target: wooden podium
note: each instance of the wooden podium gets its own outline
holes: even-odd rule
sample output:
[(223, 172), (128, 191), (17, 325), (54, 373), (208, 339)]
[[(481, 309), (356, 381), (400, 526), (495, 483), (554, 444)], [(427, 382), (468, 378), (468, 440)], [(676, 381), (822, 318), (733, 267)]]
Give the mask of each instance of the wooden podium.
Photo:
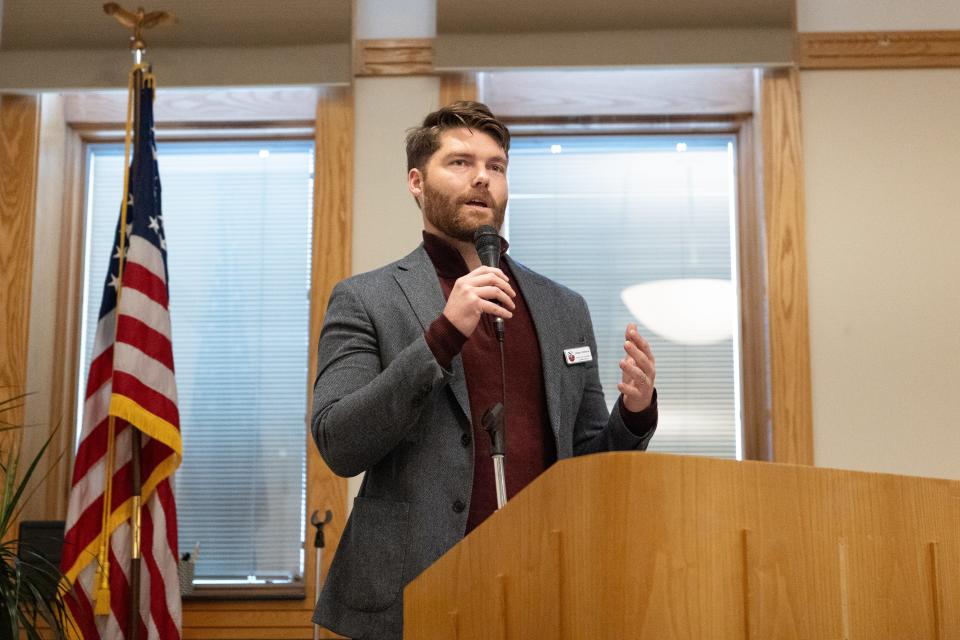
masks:
[(559, 462), (405, 588), (405, 639), (694, 639), (937, 640), (960, 639), (960, 482), (769, 463), (734, 461), (633, 452), (600, 454)]

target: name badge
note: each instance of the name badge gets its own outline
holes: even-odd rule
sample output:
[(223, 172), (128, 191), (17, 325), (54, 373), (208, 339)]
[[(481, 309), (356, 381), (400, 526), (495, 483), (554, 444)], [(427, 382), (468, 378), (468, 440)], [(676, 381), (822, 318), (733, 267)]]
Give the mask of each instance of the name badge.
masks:
[(564, 349), (564, 360), (568, 366), (592, 361), (593, 357), (589, 346), (583, 346), (569, 349)]

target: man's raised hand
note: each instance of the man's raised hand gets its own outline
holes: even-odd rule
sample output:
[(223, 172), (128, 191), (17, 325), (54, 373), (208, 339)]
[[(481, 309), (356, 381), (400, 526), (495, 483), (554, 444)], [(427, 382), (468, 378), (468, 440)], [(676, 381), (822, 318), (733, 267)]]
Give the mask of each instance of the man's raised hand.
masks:
[(651, 405), (656, 371), (654, 357), (649, 343), (638, 333), (636, 324), (630, 323), (626, 327), (624, 347), (625, 356), (619, 363), (622, 374), (621, 382), (616, 386), (622, 395), (622, 401), (626, 409), (632, 412), (642, 411)]

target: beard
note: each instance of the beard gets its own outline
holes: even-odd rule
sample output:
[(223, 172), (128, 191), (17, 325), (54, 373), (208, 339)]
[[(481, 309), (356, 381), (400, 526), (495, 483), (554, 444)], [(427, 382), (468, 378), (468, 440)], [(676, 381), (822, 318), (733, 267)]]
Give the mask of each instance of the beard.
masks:
[[(449, 238), (460, 241), (473, 243), (475, 230), (484, 225), (492, 225), (499, 233), (505, 217), (506, 199), (502, 202), (496, 202), (488, 190), (474, 190), (460, 197), (454, 197), (433, 188), (424, 179), (423, 198), (423, 211), (426, 218), (431, 224)], [(486, 209), (466, 206), (466, 202), (472, 199), (481, 199), (491, 205)]]

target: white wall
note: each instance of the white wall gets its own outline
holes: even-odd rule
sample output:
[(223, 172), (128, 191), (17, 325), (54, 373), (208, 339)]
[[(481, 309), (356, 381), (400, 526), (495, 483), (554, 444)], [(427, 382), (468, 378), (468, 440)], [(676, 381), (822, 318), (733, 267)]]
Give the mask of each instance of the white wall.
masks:
[[(824, 466), (960, 479), (960, 395), (952, 385), (960, 376), (960, 291), (955, 282), (960, 269), (960, 129), (957, 125), (960, 101), (960, 69), (939, 70), (807, 71), (801, 74), (802, 120), (806, 169), (807, 229), (815, 463)], [(960, 25), (960, 4), (933, 1), (898, 5), (896, 12), (885, 12), (885, 26), (875, 22), (876, 3), (848, 3), (841, 9), (835, 2), (799, 2), (800, 30), (867, 30), (880, 28), (955, 28)]]

